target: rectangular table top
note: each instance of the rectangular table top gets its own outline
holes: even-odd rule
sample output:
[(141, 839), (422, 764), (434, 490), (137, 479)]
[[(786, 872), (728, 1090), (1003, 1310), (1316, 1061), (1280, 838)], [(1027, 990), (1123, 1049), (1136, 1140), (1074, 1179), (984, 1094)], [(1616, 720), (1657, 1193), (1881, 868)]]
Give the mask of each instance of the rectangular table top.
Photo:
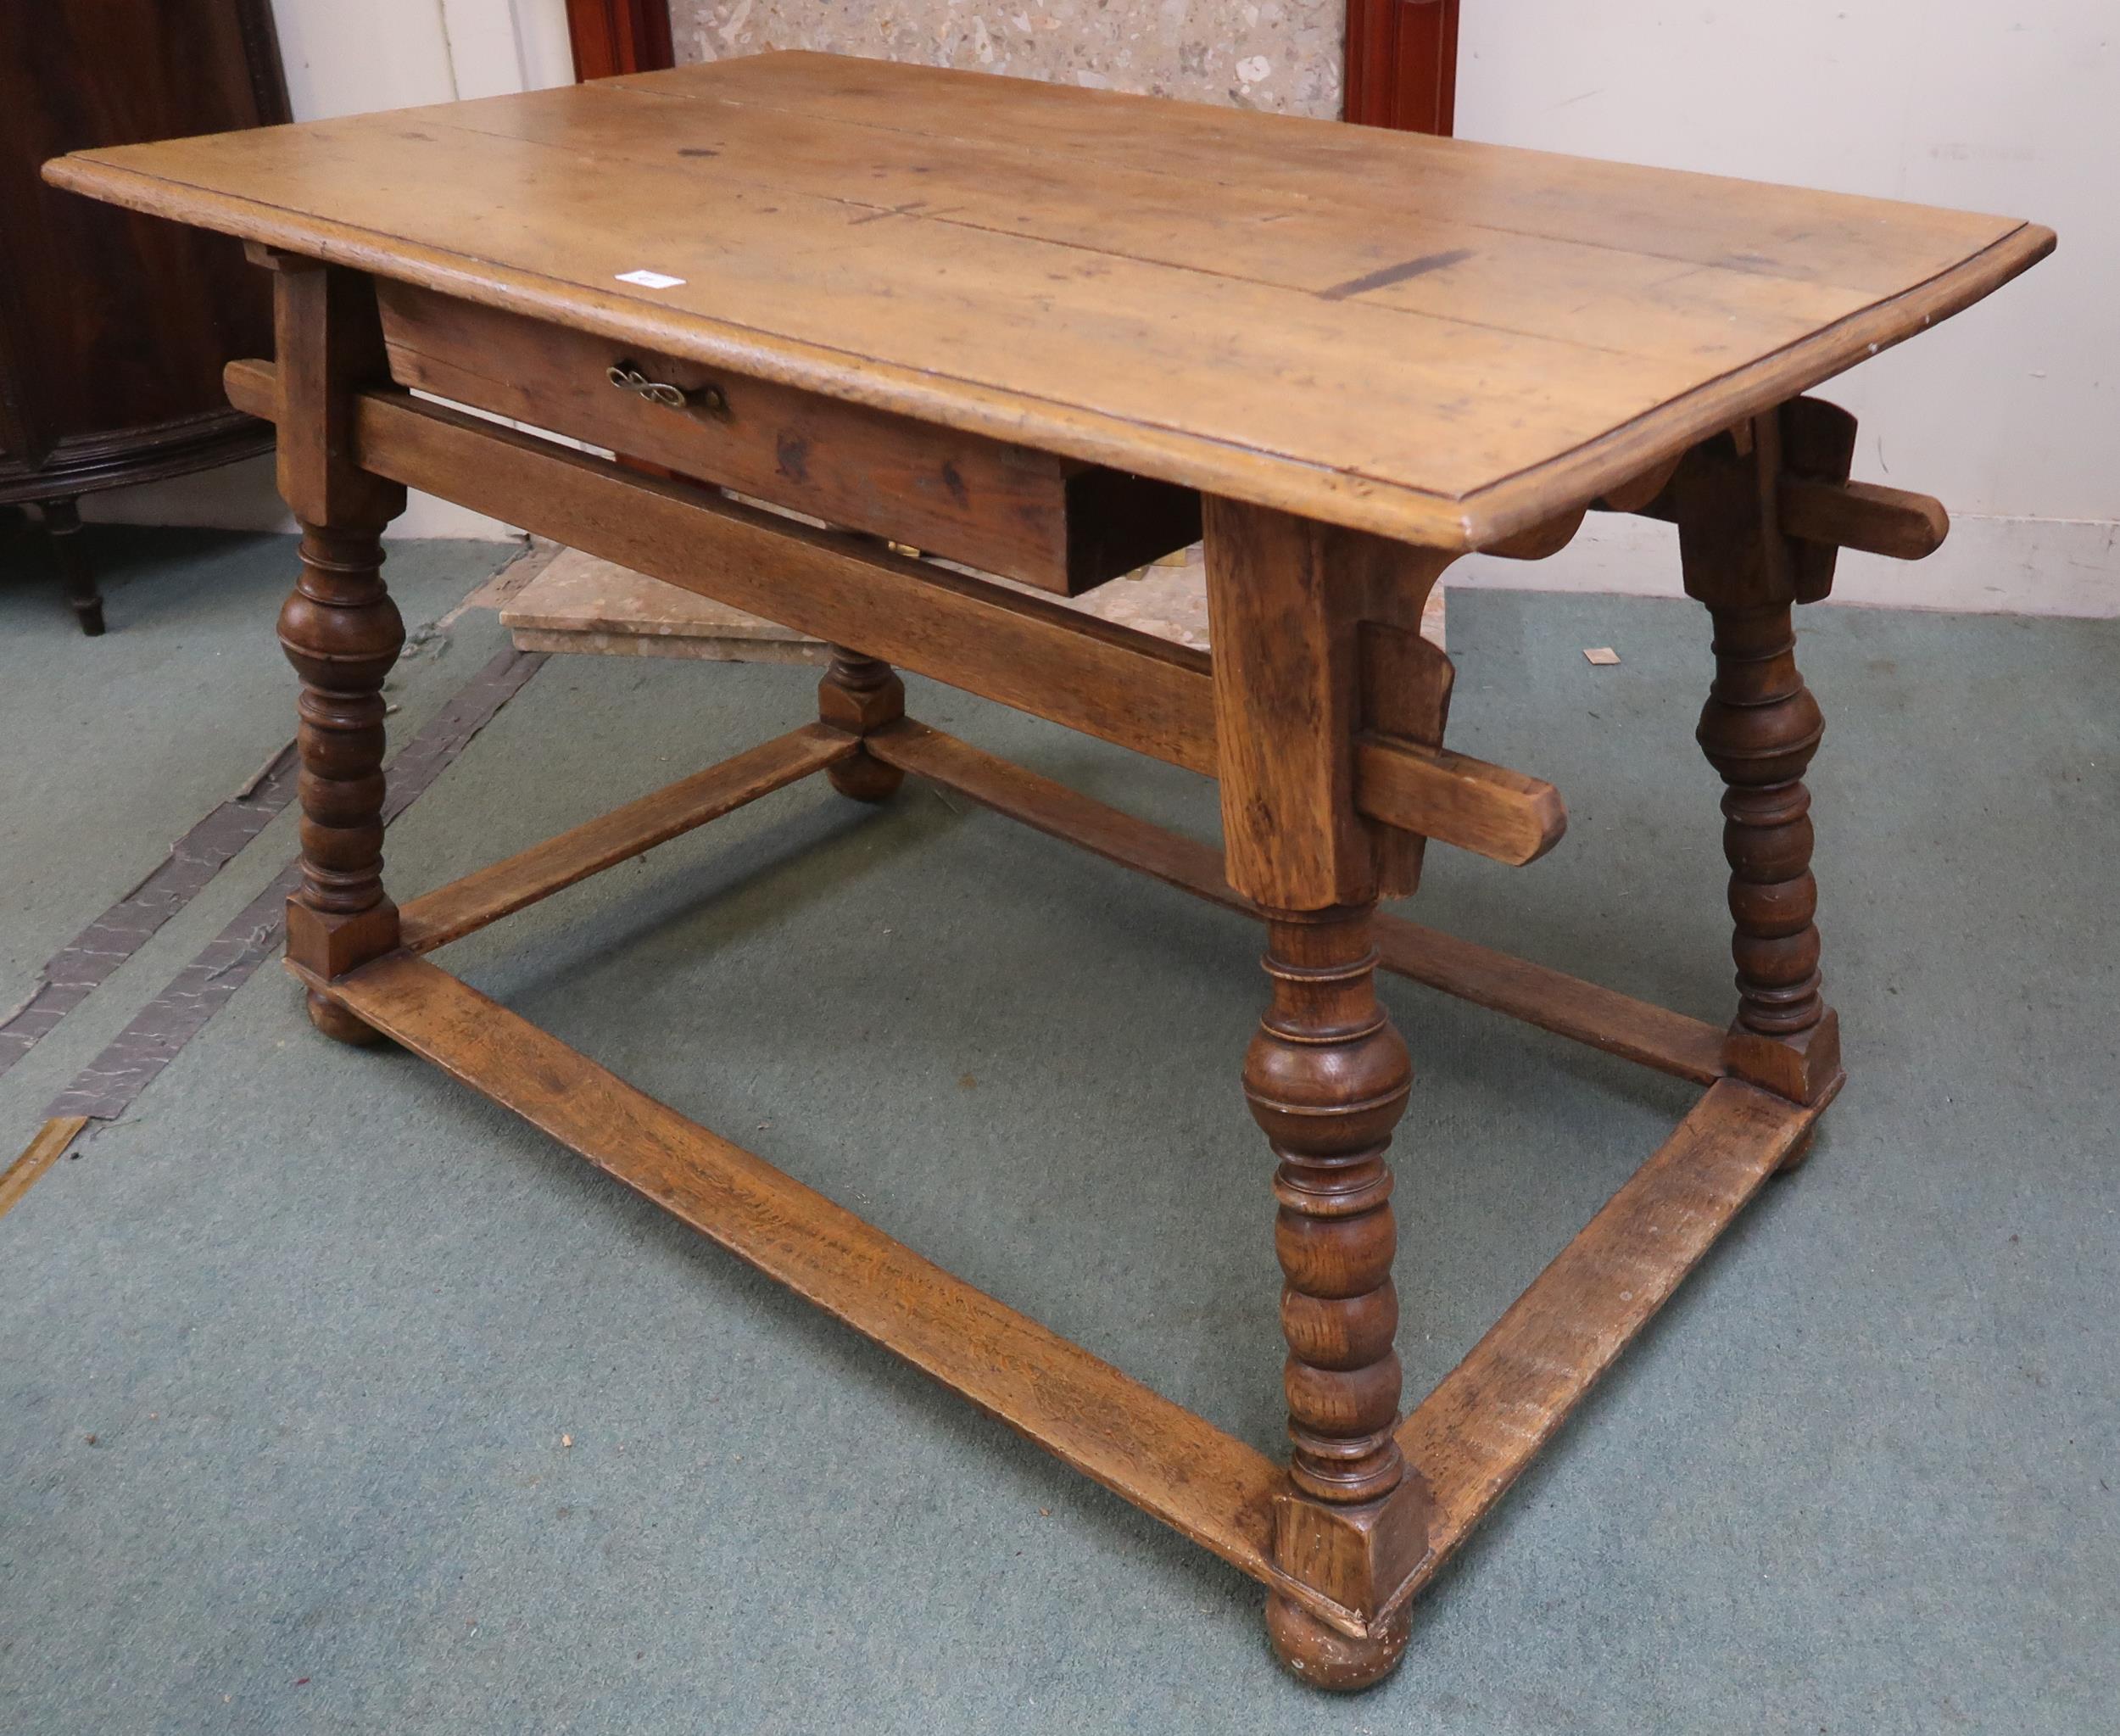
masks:
[(2051, 249), (2051, 232), (2014, 220), (924, 67), (787, 52), (513, 97), (74, 154), (47, 167), (53, 182), (120, 204), (582, 327), (624, 342), (1321, 519), (1448, 548), (1476, 547), (1584, 502), (1708, 433), (1785, 399), (1986, 294)]

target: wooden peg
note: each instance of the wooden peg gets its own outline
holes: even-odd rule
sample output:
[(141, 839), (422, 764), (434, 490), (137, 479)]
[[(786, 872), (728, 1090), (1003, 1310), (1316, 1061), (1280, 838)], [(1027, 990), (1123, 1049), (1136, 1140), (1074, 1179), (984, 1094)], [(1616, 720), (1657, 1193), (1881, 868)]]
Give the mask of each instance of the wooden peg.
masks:
[(1944, 506), (1933, 497), (1881, 485), (1854, 482), (1834, 483), (1784, 476), (1778, 487), (1777, 508), (1783, 533), (1796, 539), (1906, 561), (1920, 560), (1934, 552), (1947, 537), (1950, 523)]
[(1848, 480), (1856, 444), (1856, 421), (1849, 412), (1823, 399), (1803, 396), (1747, 423), (1742, 441), (1732, 430), (1701, 443), (1663, 472), (1660, 483), (1643, 491), (1656, 472), (1597, 503), (1601, 508), (1632, 511), (1680, 524), (1689, 594), (1707, 600), (1738, 583), (1756, 600), (1815, 601), (1830, 594), (1838, 550), (1847, 548), (1895, 559), (1919, 560), (1935, 551), (1949, 533), (1950, 520), (1943, 504), (1931, 497), (1890, 487)]

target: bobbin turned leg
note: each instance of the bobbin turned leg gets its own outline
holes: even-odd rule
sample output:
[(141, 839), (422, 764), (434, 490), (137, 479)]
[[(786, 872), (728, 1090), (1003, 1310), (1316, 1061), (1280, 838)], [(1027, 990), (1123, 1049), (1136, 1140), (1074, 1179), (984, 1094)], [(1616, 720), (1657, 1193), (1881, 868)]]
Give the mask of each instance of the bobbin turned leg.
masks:
[[(305, 524), (300, 550), (302, 572), (279, 617), (280, 644), (302, 680), (298, 711), (301, 887), (289, 901), (287, 954), (322, 975), (331, 978), (394, 948), (399, 938), (398, 911), (382, 885), (386, 704), (380, 690), (404, 642), (403, 622), (379, 575), (382, 555), (377, 530)], [(379, 1041), (378, 1033), (332, 1002), (311, 991), (307, 1004), (316, 1028), (343, 1041), (365, 1045)]]
[[(398, 947), (399, 913), (382, 887), (386, 706), (380, 690), (404, 644), (404, 624), (381, 579), (381, 532), (405, 504), (404, 487), (360, 468), (356, 461), (352, 416), (357, 392), (390, 377), (371, 282), (361, 275), (253, 243), (249, 256), (274, 273), (279, 488), (302, 526), (301, 574), (279, 617), (280, 643), (303, 683), (299, 702), (301, 885), (287, 906), (287, 957), (316, 976), (332, 980)], [(310, 994), (310, 1018), (326, 1035), (354, 1044), (379, 1041), (375, 1030), (324, 996)]]
[(1822, 714), (1795, 665), (1793, 606), (1830, 591), (1833, 550), (1790, 536), (1782, 527), (1779, 503), (1786, 479), (1815, 471), (1844, 477), (1854, 443), (1854, 421), (1832, 406), (1801, 399), (1697, 446), (1681, 464), (1667, 492), (1678, 530), (1686, 590), (1710, 610), (1716, 673), (1696, 733), (1703, 751), (1727, 784), (1722, 807), (1739, 1008), (1725, 1043), (1724, 1064), (1732, 1075), (1803, 1104), (1818, 1102), (1837, 1086), (1841, 1077), (1838, 1019), (1822, 998), (1809, 793), (1802, 779), (1823, 734)]
[[(1426, 1545), (1426, 1491), (1409, 1475), (1394, 1433), (1400, 1417), (1401, 1368), (1394, 1346), (1398, 1310), (1392, 1271), (1397, 1242), (1386, 1149), (1408, 1100), (1413, 1075), (1408, 1051), (1375, 995), (1370, 905), (1269, 915), (1264, 967), (1272, 982), (1272, 1001), (1247, 1054), (1243, 1076), (1248, 1105), (1277, 1158), (1275, 1248), (1285, 1281), (1280, 1303), (1293, 1493), (1276, 1498), (1275, 1563), (1350, 1609), (1370, 1612), (1417, 1566)], [(1408, 1604), (1358, 1640), (1334, 1629), (1283, 1595), (1271, 1594), (1266, 1609), (1269, 1638), (1282, 1662), (1304, 1679), (1340, 1690), (1367, 1687), (1392, 1671), (1408, 1644)]]
[(1717, 673), (1696, 734), (1701, 748), (1727, 786), (1721, 803), (1739, 1004), (1726, 1055), (1734, 1072), (1798, 1101), (1814, 1101), (1840, 1072), (1837, 1019), (1822, 1000), (1810, 795), (1801, 779), (1822, 736), (1822, 715), (1796, 667), (1791, 607), (1782, 603), (1749, 608), (1711, 607)]
[[(889, 664), (836, 645), (830, 646), (831, 661), (819, 687), (819, 711), (822, 722), (862, 735), (904, 716), (904, 683)], [(826, 774), (840, 794), (863, 801), (879, 802), (894, 794), (903, 782), (903, 772), (863, 751), (831, 766)]]
[(1270, 1644), (1291, 1672), (1327, 1689), (1359, 1689), (1386, 1676), (1406, 1649), (1411, 1577), (1428, 1550), (1429, 1491), (1396, 1442), (1402, 1377), (1393, 1344), (1398, 1310), (1391, 1272), (1396, 1239), (1385, 1150), (1409, 1098), (1411, 1064), (1375, 992), (1371, 919), (1377, 897), (1412, 892), (1420, 868), (1420, 840), (1374, 829), (1354, 808), (1353, 744), (1365, 727), (1438, 741), (1449, 691), (1448, 664), (1418, 639), (1421, 606), (1450, 557), (1210, 496), (1203, 504), (1226, 878), (1266, 915), (1271, 1001), (1243, 1067), (1246, 1097), (1274, 1152), (1291, 1455), (1288, 1488), (1275, 1499), (1273, 1565), (1339, 1612), (1330, 1622), (1299, 1598), (1270, 1593), (1265, 1614)]

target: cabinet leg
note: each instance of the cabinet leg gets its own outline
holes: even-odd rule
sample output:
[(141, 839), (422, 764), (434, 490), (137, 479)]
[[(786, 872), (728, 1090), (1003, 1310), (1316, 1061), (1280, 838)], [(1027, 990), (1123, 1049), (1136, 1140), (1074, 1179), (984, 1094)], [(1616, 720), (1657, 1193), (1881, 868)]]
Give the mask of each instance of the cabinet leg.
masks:
[[(1393, 1432), (1400, 1419), (1401, 1370), (1394, 1344), (1398, 1310), (1392, 1273), (1396, 1236), (1386, 1150), (1407, 1102), (1413, 1075), (1407, 1049), (1375, 996), (1370, 905), (1269, 915), (1264, 967), (1272, 982), (1271, 1003), (1247, 1052), (1242, 1079), (1251, 1110), (1275, 1153), (1276, 1248), (1285, 1280), (1281, 1303), (1292, 1489), (1275, 1503), (1275, 1565), (1361, 1617), (1375, 1619), (1426, 1552), (1429, 1497), (1420, 1475), (1406, 1465)], [(1266, 1624), (1276, 1654), (1292, 1672), (1322, 1687), (1354, 1690), (1382, 1679), (1403, 1655), (1409, 1630), (1403, 1606), (1358, 1641), (1338, 1632), (1276, 1594), (1269, 1597)]]
[[(334, 978), (396, 947), (399, 939), (398, 912), (382, 885), (386, 707), (381, 689), (404, 642), (404, 623), (379, 575), (382, 555), (378, 529), (304, 523), (300, 576), (279, 617), (280, 642), (302, 683), (298, 705), (301, 886), (288, 901), (287, 955), (322, 978)], [(343, 1042), (379, 1041), (379, 1034), (334, 1004), (312, 993), (309, 1013), (319, 1030)]]
[(93, 572), (83, 550), (81, 537), (82, 527), (76, 500), (68, 498), (42, 502), (43, 522), (68, 600), (85, 636), (101, 636), (106, 630), (103, 602)]
[[(904, 683), (889, 664), (839, 645), (832, 645), (830, 663), (819, 687), (819, 717), (823, 722), (862, 735), (904, 716)], [(866, 802), (880, 802), (895, 794), (903, 781), (903, 772), (863, 752), (837, 762), (826, 772), (831, 784), (841, 795)]]

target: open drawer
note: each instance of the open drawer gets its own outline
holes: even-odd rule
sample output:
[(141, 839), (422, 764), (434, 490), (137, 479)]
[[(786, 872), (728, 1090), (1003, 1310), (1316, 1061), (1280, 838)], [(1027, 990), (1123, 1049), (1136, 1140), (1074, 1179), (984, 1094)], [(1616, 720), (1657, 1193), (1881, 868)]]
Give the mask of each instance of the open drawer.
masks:
[(626, 455), (850, 528), (1068, 596), (1078, 594), (1198, 539), (1201, 505), (1193, 491), (646, 351), (392, 280), (376, 282), (393, 376), (402, 384)]

